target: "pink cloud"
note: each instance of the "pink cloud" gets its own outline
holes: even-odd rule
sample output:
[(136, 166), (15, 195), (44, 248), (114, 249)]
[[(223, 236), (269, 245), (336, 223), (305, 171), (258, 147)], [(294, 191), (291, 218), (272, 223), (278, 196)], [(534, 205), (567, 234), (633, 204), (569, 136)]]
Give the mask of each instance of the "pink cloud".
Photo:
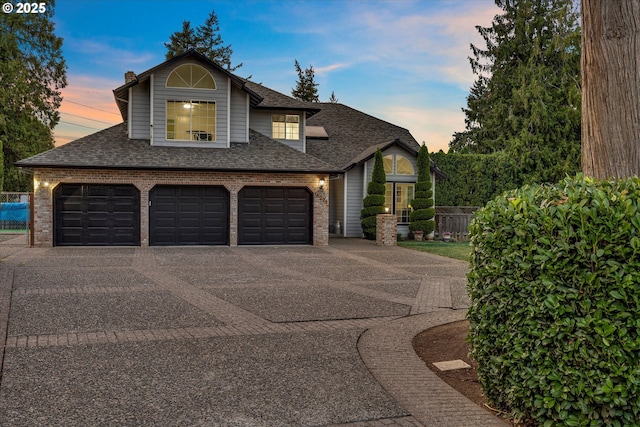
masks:
[(96, 132), (123, 121), (115, 103), (112, 90), (124, 83), (111, 80), (84, 76), (73, 75), (68, 77), (69, 85), (62, 90), (63, 100), (60, 110), (61, 120), (54, 130), (54, 135), (56, 146), (62, 145), (71, 141)]

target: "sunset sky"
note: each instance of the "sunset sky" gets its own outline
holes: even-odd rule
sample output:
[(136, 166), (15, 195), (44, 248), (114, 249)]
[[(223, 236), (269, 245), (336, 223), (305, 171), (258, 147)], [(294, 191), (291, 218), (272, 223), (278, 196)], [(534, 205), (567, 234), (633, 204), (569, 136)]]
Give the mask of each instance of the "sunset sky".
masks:
[(464, 115), (461, 111), (474, 79), (468, 61), (470, 43), (483, 45), (475, 25), (488, 26), (499, 11), (492, 0), (398, 0), (394, 1), (354, 0), (207, 1), (199, 0), (57, 0), (55, 10), (56, 34), (64, 39), (63, 54), (68, 66), (68, 85), (64, 90), (60, 124), (55, 128), (56, 145), (62, 144), (121, 122), (112, 91), (124, 83), (124, 73), (129, 70), (139, 73), (163, 62), (170, 34), (181, 29), (183, 20), (189, 20), (194, 28), (202, 23), (213, 9), (218, 15), (222, 39), (233, 48), (232, 65), (243, 63), (234, 73), (289, 95), (297, 80), (293, 62), (297, 59), (303, 68), (314, 66), (321, 101), (328, 101), (333, 90), (339, 102), (408, 129), (419, 143), (425, 141), (431, 151), (446, 150), (453, 133), (464, 129)]

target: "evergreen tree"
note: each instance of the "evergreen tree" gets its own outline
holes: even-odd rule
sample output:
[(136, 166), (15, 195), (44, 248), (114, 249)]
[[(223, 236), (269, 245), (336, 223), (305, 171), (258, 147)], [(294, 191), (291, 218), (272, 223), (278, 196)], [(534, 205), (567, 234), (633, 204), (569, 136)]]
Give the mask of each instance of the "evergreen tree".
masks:
[(372, 180), (368, 183), (367, 190), (367, 195), (363, 200), (363, 208), (361, 211), (361, 224), (365, 238), (372, 240), (376, 240), (376, 216), (385, 212), (384, 204), (385, 206), (386, 176), (384, 169), (382, 152), (378, 149), (375, 154), (373, 171), (372, 172)]
[(411, 232), (421, 231), (425, 234), (431, 233), (435, 228), (435, 223), (434, 219), (435, 214), (432, 185), (430, 169), (430, 159), (428, 149), (424, 143), (419, 150), (417, 159), (418, 175), (417, 181), (415, 185), (415, 198), (410, 201), (412, 208), (410, 215), (410, 223), (409, 228)]
[(580, 169), (580, 66), (581, 34), (578, 15), (573, 0), (495, 0), (504, 13), (495, 16), (491, 27), (476, 27), (486, 44), (484, 49), (473, 45), (470, 61), (473, 72), (478, 76), (467, 99), (468, 105), (464, 110), (466, 117), (466, 130), (455, 135), (450, 147), (453, 152), (486, 154), (503, 151), (516, 158), (520, 166), (519, 179), (523, 182), (556, 181)]
[(294, 98), (304, 101), (313, 102), (318, 102), (319, 98), (317, 88), (318, 84), (315, 81), (315, 73), (313, 68), (311, 65), (303, 71), (297, 59), (295, 61), (295, 67), (298, 77), (298, 81), (296, 82), (296, 86), (291, 93)]
[(171, 33), (169, 43), (163, 43), (167, 49), (166, 60), (170, 59), (183, 53), (190, 49), (194, 49), (218, 65), (232, 72), (242, 66), (242, 63), (234, 67), (231, 66), (231, 56), (233, 52), (230, 45), (225, 46), (219, 31), (220, 31), (218, 18), (213, 9), (205, 21), (205, 22), (194, 29), (191, 26), (190, 21), (183, 21), (182, 30)]
[(333, 90), (329, 99), (329, 102), (332, 103), (338, 103), (339, 101), (335, 95), (335, 93)]
[(32, 179), (19, 172), (13, 164), (17, 160), (34, 155), (54, 147), (52, 130), (59, 121), (58, 109), (62, 101), (61, 90), (67, 85), (66, 74), (66, 65), (62, 55), (62, 38), (55, 36), (53, 20), (55, 1), (47, 1), (44, 13), (20, 14), (16, 13), (4, 14), (0, 20), (0, 97), (0, 143), (2, 148), (4, 168), (0, 177), (0, 186), (9, 191), (27, 191), (31, 189)]

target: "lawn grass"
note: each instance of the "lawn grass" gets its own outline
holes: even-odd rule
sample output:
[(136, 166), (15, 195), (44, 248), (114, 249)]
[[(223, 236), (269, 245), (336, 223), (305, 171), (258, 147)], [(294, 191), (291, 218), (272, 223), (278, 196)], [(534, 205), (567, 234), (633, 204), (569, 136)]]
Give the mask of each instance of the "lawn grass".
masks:
[(468, 241), (455, 242), (429, 241), (418, 242), (416, 241), (399, 241), (398, 245), (402, 247), (431, 253), (456, 259), (469, 262), (472, 249)]

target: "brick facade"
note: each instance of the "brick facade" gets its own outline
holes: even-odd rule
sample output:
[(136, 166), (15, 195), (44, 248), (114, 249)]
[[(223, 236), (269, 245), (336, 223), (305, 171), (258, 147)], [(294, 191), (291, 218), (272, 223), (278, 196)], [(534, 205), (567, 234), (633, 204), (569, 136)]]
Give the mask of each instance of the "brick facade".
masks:
[[(229, 238), (231, 246), (237, 246), (238, 236), (238, 192), (245, 186), (270, 186), (307, 187), (313, 193), (313, 244), (317, 246), (328, 245), (329, 207), (328, 197), (329, 181), (327, 176), (316, 174), (290, 173), (228, 172), (154, 171), (134, 170), (78, 169), (37, 168), (34, 172), (34, 246), (51, 247), (54, 240), (53, 219), (53, 190), (62, 183), (90, 184), (133, 184), (140, 191), (141, 247), (149, 246), (149, 191), (158, 184), (173, 185), (222, 185), (230, 192), (230, 211)], [(320, 178), (325, 180), (324, 189), (319, 187)]]

